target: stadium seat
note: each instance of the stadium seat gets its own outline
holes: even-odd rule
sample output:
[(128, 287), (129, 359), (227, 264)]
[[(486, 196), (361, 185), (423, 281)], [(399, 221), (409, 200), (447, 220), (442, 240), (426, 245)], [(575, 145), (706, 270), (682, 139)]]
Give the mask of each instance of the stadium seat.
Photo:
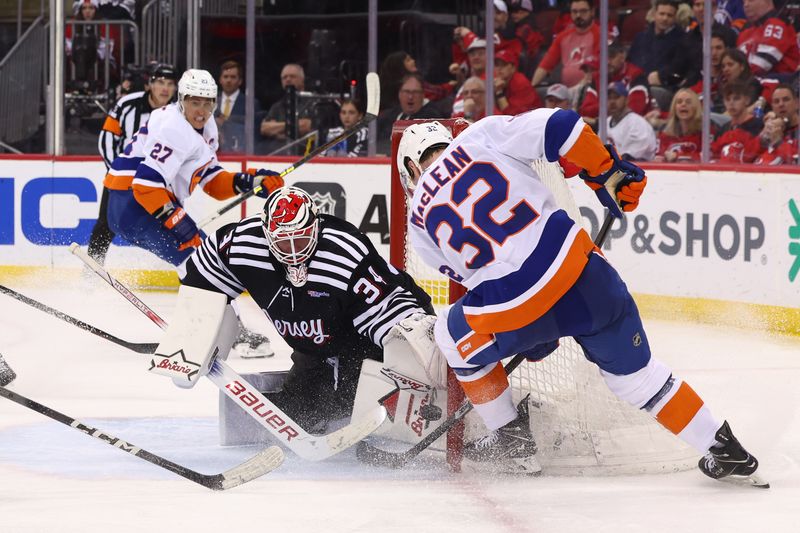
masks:
[(636, 9), (631, 12), (632, 13), (625, 15), (620, 24), (620, 35), (619, 40), (625, 44), (631, 44), (636, 34), (646, 29), (648, 23), (646, 19), (648, 9)]

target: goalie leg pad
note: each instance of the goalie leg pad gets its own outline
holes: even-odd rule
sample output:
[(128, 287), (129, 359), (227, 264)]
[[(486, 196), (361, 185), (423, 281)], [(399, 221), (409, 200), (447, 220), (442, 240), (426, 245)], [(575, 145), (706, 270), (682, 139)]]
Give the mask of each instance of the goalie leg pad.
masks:
[(386, 420), (373, 434), (403, 442), (415, 444), (425, 437), (442, 423), (445, 417), (434, 420), (430, 416), (426, 416), (432, 407), (445, 408), (447, 399), (446, 390), (436, 390), (431, 385), (414, 379), (391, 368), (387, 368), (385, 363), (367, 359), (363, 362), (353, 409), (353, 418), (358, 419), (375, 406), (375, 402), (379, 401), (387, 410), (388, 415)]
[(180, 286), (175, 314), (162, 340), (151, 359), (149, 370), (172, 378), (175, 384), (184, 388), (191, 388), (200, 378), (208, 373), (215, 358), (220, 357), (224, 360), (228, 354), (239, 329), (237, 316), (227, 302), (227, 296), (223, 294), (187, 286)]

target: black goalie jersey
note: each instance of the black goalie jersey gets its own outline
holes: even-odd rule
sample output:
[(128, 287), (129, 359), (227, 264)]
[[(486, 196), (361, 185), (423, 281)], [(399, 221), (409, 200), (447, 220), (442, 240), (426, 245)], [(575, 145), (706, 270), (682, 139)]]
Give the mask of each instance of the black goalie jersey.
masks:
[(433, 313), (429, 296), (415, 284), (410, 276), (388, 264), (377, 252), (369, 239), (351, 224), (334, 216), (321, 214), (320, 219), (319, 242), (308, 263), (308, 280), (302, 287), (295, 287), (287, 280), (285, 267), (270, 252), (259, 215), (251, 216), (237, 223), (224, 226), (208, 237), (187, 262), (181, 280), (183, 284), (222, 293), (233, 299), (246, 290), (266, 314), (286, 342), (296, 351), (323, 358), (342, 356), (382, 359), (382, 341), (393, 325), (414, 313), (423, 312)]

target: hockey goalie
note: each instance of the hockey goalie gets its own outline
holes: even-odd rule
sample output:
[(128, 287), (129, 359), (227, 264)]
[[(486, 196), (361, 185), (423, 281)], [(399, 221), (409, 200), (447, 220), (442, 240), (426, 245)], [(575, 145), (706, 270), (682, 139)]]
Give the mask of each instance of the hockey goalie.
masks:
[[(151, 364), (151, 370), (170, 376), (180, 385), (190, 387), (211, 368), (214, 359), (228, 353), (234, 321), (228, 303), (246, 290), (292, 349), (292, 366), (288, 372), (255, 374), (249, 377), (260, 391), (304, 430), (313, 434), (328, 434), (331, 424), (374, 408), (380, 399), (387, 408), (390, 417), (375, 433), (412, 443), (422, 438), (444, 419), (446, 362), (434, 345), (432, 329), (435, 319), (430, 298), (407, 274), (392, 267), (377, 252), (368, 237), (342, 219), (318, 212), (311, 197), (302, 189), (287, 186), (271, 194), (262, 213), (225, 226), (210, 235), (184, 265), (177, 309), (157, 353), (164, 356)], [(234, 433), (244, 430), (222, 413), (223, 444), (245, 443)]]

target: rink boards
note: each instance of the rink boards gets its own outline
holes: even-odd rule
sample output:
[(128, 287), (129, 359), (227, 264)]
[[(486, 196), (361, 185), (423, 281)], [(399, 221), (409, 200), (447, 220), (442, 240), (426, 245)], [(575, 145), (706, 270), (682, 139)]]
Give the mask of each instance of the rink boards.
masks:
[[(790, 168), (735, 166), (647, 165), (648, 185), (639, 208), (620, 223), (615, 223), (604, 250), (648, 314), (733, 323), (800, 334), (800, 173)], [(0, 280), (7, 285), (35, 276), (67, 278), (80, 272), (81, 263), (67, 251), (70, 241), (86, 245), (96, 216), (105, 167), (98, 158), (26, 156), (0, 156), (4, 167), (0, 174)], [(388, 258), (389, 230), (390, 161), (386, 158), (364, 159), (318, 159), (287, 175), (287, 183), (304, 187), (314, 196), (322, 210), (346, 218), (370, 237), (378, 250)], [(114, 242), (106, 265), (129, 282), (145, 287), (174, 287), (178, 281), (170, 266), (140, 250)], [(594, 233), (603, 214), (591, 190), (575, 178), (569, 181), (586, 223)], [(227, 158), (222, 163), (229, 171), (261, 166), (279, 171), (287, 167), (294, 159), (246, 160)], [(224, 204), (197, 193), (186, 207), (197, 221)], [(225, 215), (210, 228), (259, 211), (264, 201), (257, 198)]]

